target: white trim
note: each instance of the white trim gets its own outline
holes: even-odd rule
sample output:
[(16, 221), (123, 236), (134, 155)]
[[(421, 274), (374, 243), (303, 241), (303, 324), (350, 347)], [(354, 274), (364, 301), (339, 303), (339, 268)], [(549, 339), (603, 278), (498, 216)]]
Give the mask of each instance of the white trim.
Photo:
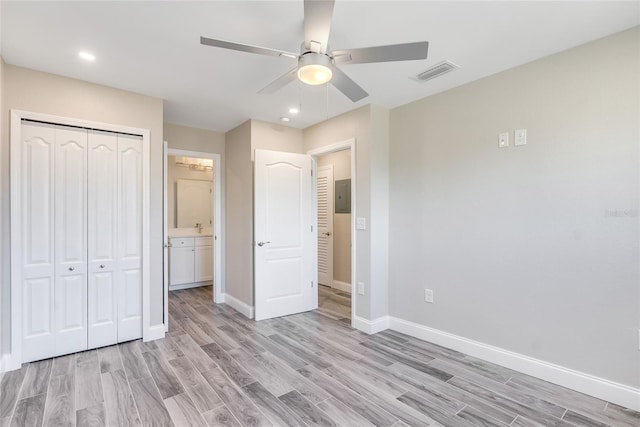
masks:
[(380, 332), (389, 328), (389, 316), (384, 316), (373, 320), (369, 320), (358, 316), (352, 316), (353, 327), (359, 330), (368, 334), (374, 334)]
[(344, 292), (351, 293), (352, 291), (352, 286), (351, 284), (336, 280), (332, 280), (332, 288), (337, 289)]
[[(213, 279), (214, 288), (213, 303), (224, 303), (224, 293), (225, 285), (222, 281), (223, 276), (222, 271), (224, 267), (222, 261), (222, 251), (225, 234), (222, 228), (222, 203), (224, 203), (222, 197), (221, 176), (221, 155), (216, 153), (195, 151), (172, 148), (167, 148), (164, 158), (166, 163), (168, 155), (179, 156), (183, 156), (210, 159), (214, 162), (213, 170), (214, 192), (214, 216), (213, 220), (214, 250), (214, 281)], [(168, 226), (166, 227), (164, 239), (166, 244), (168, 244)], [(168, 299), (165, 308), (168, 312)], [(164, 178), (166, 183), (168, 170)], [(165, 205), (165, 213), (167, 208)]]
[(161, 339), (165, 337), (165, 324), (163, 323), (161, 324), (155, 325), (150, 327), (148, 331), (148, 332), (143, 339), (144, 342), (151, 341), (158, 339)]
[[(350, 150), (351, 164), (351, 265), (351, 326), (357, 329), (364, 330), (357, 326), (363, 324), (356, 321), (356, 298), (357, 293), (355, 288), (356, 280), (356, 263), (357, 243), (356, 236), (357, 190), (357, 175), (356, 162), (357, 154), (355, 137), (346, 140), (311, 150), (306, 153), (314, 158), (314, 178), (317, 178), (317, 163), (316, 158), (319, 156), (336, 152), (348, 149)], [(314, 194), (315, 203), (317, 203), (317, 195)], [(317, 308), (317, 295), (315, 307)], [(364, 320), (366, 319), (358, 318)]]
[(204, 282), (183, 283), (185, 284), (174, 285), (170, 286), (170, 291), (179, 290), (189, 289), (198, 287), (211, 286), (212, 286), (212, 281), (202, 281)]
[(393, 330), (449, 348), (556, 384), (638, 411), (640, 410), (640, 389), (628, 386), (524, 355), (469, 339), (419, 324), (394, 317), (389, 317), (389, 328)]
[(169, 294), (169, 258), (168, 235), (168, 187), (167, 183), (168, 177), (168, 167), (167, 160), (168, 142), (163, 140), (163, 306), (165, 330), (167, 333), (169, 330), (169, 306), (168, 302)]
[(19, 369), (22, 363), (22, 294), (21, 290), (22, 274), (21, 261), (22, 247), (21, 236), (22, 222), (20, 189), (22, 184), (20, 171), (21, 159), (21, 137), (22, 131), (21, 120), (25, 119), (78, 127), (82, 127), (142, 136), (142, 271), (143, 337), (146, 341), (152, 333), (150, 322), (150, 186), (150, 130), (125, 126), (18, 110), (11, 110), (10, 131), (10, 191), (11, 209), (10, 213), (11, 229), (10, 242), (11, 254), (11, 327), (11, 353), (5, 356), (5, 369), (10, 370)]
[(254, 307), (247, 304), (243, 302), (229, 294), (224, 294), (224, 302), (242, 314), (246, 317), (250, 319), (254, 319)]

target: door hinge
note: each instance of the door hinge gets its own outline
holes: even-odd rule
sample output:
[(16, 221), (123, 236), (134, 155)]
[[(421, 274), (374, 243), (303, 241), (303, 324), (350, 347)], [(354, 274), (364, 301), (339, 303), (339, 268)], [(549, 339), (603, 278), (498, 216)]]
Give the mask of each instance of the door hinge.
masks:
[(313, 176), (313, 169), (311, 169), (311, 176)]
[(311, 282), (311, 286), (313, 289), (314, 285), (314, 283), (312, 280)]
[(311, 224), (311, 232), (313, 232), (313, 227)]

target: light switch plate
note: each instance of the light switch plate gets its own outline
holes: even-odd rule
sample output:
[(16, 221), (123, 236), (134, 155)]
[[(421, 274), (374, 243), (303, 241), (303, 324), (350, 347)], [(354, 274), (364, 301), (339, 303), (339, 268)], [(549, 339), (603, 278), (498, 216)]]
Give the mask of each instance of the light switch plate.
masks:
[(499, 148), (504, 148), (509, 146), (509, 132), (499, 133)]
[(357, 291), (359, 295), (363, 295), (365, 294), (365, 290), (364, 283), (362, 282), (358, 282), (357, 285)]
[(515, 135), (515, 139), (514, 144), (516, 146), (526, 145), (527, 143), (527, 130), (525, 129), (516, 129), (514, 135)]
[(356, 223), (356, 229), (361, 230), (365, 230), (366, 228), (366, 218), (358, 217)]

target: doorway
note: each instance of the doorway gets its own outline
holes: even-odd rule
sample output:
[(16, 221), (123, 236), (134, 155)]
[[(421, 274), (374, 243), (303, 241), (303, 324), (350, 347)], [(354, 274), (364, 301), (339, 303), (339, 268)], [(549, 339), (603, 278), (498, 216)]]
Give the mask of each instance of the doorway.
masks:
[(179, 290), (199, 286), (213, 286), (213, 302), (221, 302), (223, 293), (221, 280), (222, 274), (221, 231), (221, 179), (220, 154), (190, 151), (168, 148), (165, 141), (164, 170), (164, 295), (165, 325), (168, 331), (168, 291)]
[(352, 283), (352, 235), (351, 231), (352, 221), (351, 179), (352, 175), (351, 164), (351, 148), (341, 150), (316, 156), (317, 172), (317, 232), (318, 247), (317, 251), (318, 287), (318, 311), (324, 315), (351, 323), (352, 313), (352, 300), (351, 295)]

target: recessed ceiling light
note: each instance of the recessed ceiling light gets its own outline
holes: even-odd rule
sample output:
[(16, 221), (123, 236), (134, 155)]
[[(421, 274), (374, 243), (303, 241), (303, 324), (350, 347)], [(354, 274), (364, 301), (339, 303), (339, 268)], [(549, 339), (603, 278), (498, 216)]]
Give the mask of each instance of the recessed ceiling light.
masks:
[(291, 120), (287, 117), (281, 117), (280, 120), (284, 122), (288, 122)]
[(297, 114), (299, 113), (299, 109), (295, 107), (293, 107), (289, 109), (289, 113), (293, 114)]
[(79, 57), (87, 61), (95, 61), (96, 57), (92, 54), (88, 52), (82, 51), (78, 53), (78, 55)]

